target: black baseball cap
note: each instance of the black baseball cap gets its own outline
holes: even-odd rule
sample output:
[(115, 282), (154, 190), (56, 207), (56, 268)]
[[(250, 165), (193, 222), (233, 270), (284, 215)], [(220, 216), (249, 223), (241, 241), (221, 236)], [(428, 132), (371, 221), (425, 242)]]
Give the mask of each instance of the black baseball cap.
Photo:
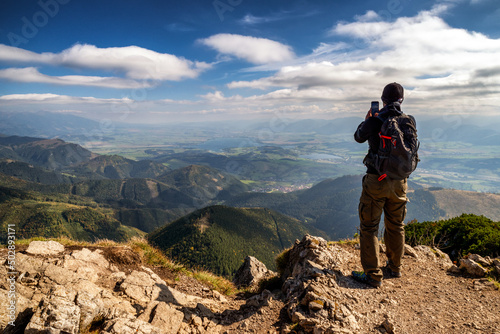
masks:
[(404, 98), (404, 91), (403, 87), (399, 84), (395, 82), (389, 84), (385, 86), (381, 98), (384, 103), (388, 104), (394, 102), (402, 102)]

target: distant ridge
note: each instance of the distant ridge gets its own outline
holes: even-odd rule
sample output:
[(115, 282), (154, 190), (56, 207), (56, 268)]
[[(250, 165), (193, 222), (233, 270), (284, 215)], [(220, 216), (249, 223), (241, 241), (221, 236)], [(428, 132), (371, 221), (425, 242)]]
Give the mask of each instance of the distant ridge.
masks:
[(28, 137), (10, 136), (8, 137), (0, 137), (0, 158), (6, 158), (28, 163), (33, 164), (39, 167), (56, 170), (71, 166), (79, 163), (88, 161), (97, 155), (79, 145), (72, 143), (68, 143), (60, 139), (47, 139)]
[(101, 127), (99, 122), (82, 117), (69, 114), (43, 111), (37, 112), (19, 112), (14, 113), (6, 112), (0, 112), (0, 133), (8, 135), (29, 136), (36, 137), (51, 138), (58, 137), (66, 139), (74, 139), (78, 138), (85, 139), (86, 134), (94, 133), (96, 129), (102, 132)]
[(175, 221), (168, 225), (153, 232), (148, 235), (148, 240), (173, 258), (187, 265), (209, 269), (215, 273), (227, 276), (232, 276), (247, 255), (254, 256), (263, 262), (270, 269), (275, 269), (274, 257), (285, 248), (289, 247), (305, 233), (313, 232), (322, 233), (308, 226), (295, 219), (265, 208), (235, 208), (219, 205), (203, 208)]
[[(331, 240), (352, 237), (356, 232), (359, 225), (358, 210), (359, 197), (361, 193), (361, 175), (356, 176), (345, 176), (334, 179), (327, 179), (315, 185), (309, 189), (284, 194), (254, 193), (246, 193), (235, 196), (225, 203), (237, 207), (260, 207), (264, 206), (308, 223), (318, 229), (326, 232)], [(465, 213), (484, 215), (496, 221), (500, 220), (500, 195), (447, 189), (424, 188), (410, 181), (408, 196), (410, 200), (407, 206), (408, 210), (406, 220), (430, 221), (453, 217)]]
[(137, 178), (155, 178), (165, 173), (171, 169), (162, 164), (148, 160), (135, 161), (116, 155), (101, 155), (87, 161), (85, 161), (68, 169), (68, 171), (77, 175), (91, 179), (114, 179)]

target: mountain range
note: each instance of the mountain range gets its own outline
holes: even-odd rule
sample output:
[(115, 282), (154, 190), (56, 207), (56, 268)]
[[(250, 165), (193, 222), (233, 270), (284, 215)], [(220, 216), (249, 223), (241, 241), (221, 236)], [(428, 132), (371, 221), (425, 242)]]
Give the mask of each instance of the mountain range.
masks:
[[(151, 241), (179, 260), (197, 266), (208, 265), (213, 270), (225, 275), (234, 271), (243, 257), (254, 253), (266, 264), (273, 268), (272, 255), (287, 247), (303, 234), (310, 232), (332, 240), (351, 237), (356, 233), (358, 224), (357, 209), (361, 188), (361, 174), (325, 179), (309, 188), (286, 193), (268, 193), (252, 191), (248, 183), (241, 182), (235, 175), (204, 165), (190, 165), (174, 169), (158, 160), (133, 160), (114, 155), (98, 155), (76, 144), (68, 143), (62, 140), (12, 136), (2, 136), (0, 140), (0, 200), (2, 229), (10, 222), (19, 226), (19, 236), (25, 238), (40, 236), (65, 236), (81, 240), (93, 240), (105, 238), (123, 240), (148, 233)], [(500, 220), (500, 195), (439, 188), (424, 188), (410, 180), (407, 220), (433, 221), (468, 213), (484, 215), (496, 221)], [(284, 148), (263, 146), (237, 163), (242, 166), (254, 166), (286, 153)], [(232, 250), (231, 256), (219, 257), (220, 249)]]

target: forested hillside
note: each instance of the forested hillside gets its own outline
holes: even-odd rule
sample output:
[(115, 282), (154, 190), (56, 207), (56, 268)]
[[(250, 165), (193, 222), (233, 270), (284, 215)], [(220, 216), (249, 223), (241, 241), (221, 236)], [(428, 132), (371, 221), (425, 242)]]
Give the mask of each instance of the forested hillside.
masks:
[(163, 250), (166, 254), (182, 263), (195, 267), (203, 267), (221, 275), (232, 276), (247, 255), (255, 256), (269, 268), (275, 270), (274, 258), (284, 249), (291, 246), (296, 239), (300, 239), (305, 233), (313, 233), (322, 235), (322, 233), (294, 219), (265, 208), (235, 208), (223, 206), (212, 206), (194, 212), (168, 225), (149, 234), (148, 239), (152, 244)]
[(59, 139), (46, 139), (26, 137), (11, 136), (9, 137), (0, 137), (0, 158), (6, 158), (29, 163), (40, 167), (54, 170), (59, 169), (80, 163), (88, 161), (97, 155), (79, 145), (71, 143), (67, 143)]
[[(48, 238), (67, 237), (75, 240), (88, 241), (95, 241), (101, 239), (108, 239), (118, 241), (125, 241), (134, 236), (141, 236), (145, 233), (134, 228), (122, 225), (119, 220), (115, 220), (113, 211), (105, 208), (99, 208), (94, 202), (93, 206), (73, 204), (57, 201), (59, 199), (33, 192), (27, 192), (0, 187), (0, 224), (3, 231), (7, 231), (8, 225), (15, 226), (16, 238), (22, 239), (26, 238), (43, 237)], [(7, 239), (7, 233), (1, 233), (0, 243), (5, 243)]]

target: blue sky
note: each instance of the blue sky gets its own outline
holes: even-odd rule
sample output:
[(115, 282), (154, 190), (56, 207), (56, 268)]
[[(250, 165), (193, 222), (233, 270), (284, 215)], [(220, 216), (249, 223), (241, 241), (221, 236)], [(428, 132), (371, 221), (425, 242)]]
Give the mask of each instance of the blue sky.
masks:
[(43, 110), (76, 114), (88, 118), (150, 123), (194, 120), (253, 119), (284, 114), (293, 118), (329, 118), (365, 113), (370, 101), (378, 99), (385, 83), (398, 81), (406, 88), (405, 108), (416, 115), (439, 111), (463, 115), (500, 113), (500, 7), (497, 0), (442, 0), (426, 1), (404, 0), (372, 1), (284, 1), (228, 0), (184, 1), (4, 0), (0, 4), (0, 111), (14, 112)]

